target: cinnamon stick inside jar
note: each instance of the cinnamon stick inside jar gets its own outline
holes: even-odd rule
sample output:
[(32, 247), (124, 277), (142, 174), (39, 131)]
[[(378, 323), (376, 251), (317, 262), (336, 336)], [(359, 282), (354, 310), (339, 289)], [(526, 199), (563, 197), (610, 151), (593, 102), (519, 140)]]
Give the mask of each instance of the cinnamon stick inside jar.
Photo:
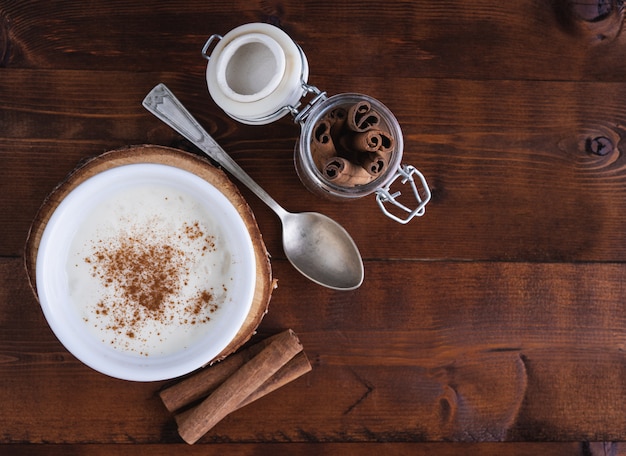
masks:
[(363, 132), (371, 129), (377, 127), (380, 122), (380, 116), (377, 112), (373, 110), (370, 103), (366, 101), (363, 101), (351, 106), (348, 110), (347, 121), (350, 130), (358, 132)]
[(326, 179), (338, 185), (349, 186), (362, 185), (372, 181), (373, 177), (366, 169), (352, 162), (345, 158), (339, 157), (334, 157), (326, 161), (323, 169), (323, 173)]
[(378, 129), (374, 130), (370, 130), (365, 132), (355, 133), (351, 135), (346, 135), (344, 143), (348, 149), (360, 152), (375, 152), (385, 154), (389, 154), (393, 150), (394, 144), (394, 138), (387, 132)]
[(378, 153), (370, 153), (368, 154), (364, 154), (360, 159), (360, 163), (364, 170), (369, 174), (375, 178), (381, 174), (386, 168), (388, 164), (388, 158)]
[(331, 138), (335, 144), (338, 142), (344, 128), (347, 118), (347, 110), (342, 107), (338, 107), (331, 110), (327, 113), (325, 117), (329, 120), (331, 127)]
[(389, 166), (396, 142), (393, 134), (382, 119), (381, 115), (372, 106), (369, 102), (364, 100), (350, 105), (332, 109), (318, 120), (314, 127), (310, 147), (313, 162), (318, 170), (328, 182), (338, 186), (349, 188), (367, 184), (385, 173)]
[(311, 149), (314, 160), (317, 167), (321, 168), (325, 162), (336, 154), (336, 150), (334, 144), (331, 134), (332, 125), (331, 120), (327, 118), (323, 118), (314, 127), (311, 145)]

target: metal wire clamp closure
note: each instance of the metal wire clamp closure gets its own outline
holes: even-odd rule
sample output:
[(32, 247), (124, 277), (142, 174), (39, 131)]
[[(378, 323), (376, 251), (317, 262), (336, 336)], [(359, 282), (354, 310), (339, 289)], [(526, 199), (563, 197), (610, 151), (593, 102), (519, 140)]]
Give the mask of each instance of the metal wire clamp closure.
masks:
[(220, 40), (224, 37), (218, 34), (212, 34), (208, 39), (204, 45), (201, 51), (202, 56), (207, 60), (210, 60), (211, 56), (208, 52), (211, 45), (215, 40)]
[[(431, 192), (425, 178), (421, 172), (411, 165), (404, 165), (398, 169), (394, 178), (386, 185), (376, 191), (376, 199), (379, 206), (385, 215), (399, 223), (406, 224), (414, 217), (424, 215), (426, 205), (429, 201), (431, 197)], [(403, 186), (408, 183), (418, 204), (415, 209), (411, 209), (397, 200), (401, 193), (400, 191), (390, 194), (390, 188), (399, 177)], [(406, 217), (402, 218), (390, 212), (385, 203), (389, 203), (407, 213)], [(418, 183), (413, 177), (417, 175)]]
[(319, 89), (315, 86), (308, 84), (301, 79), (301, 86), (304, 92), (303, 97), (308, 93), (313, 95), (313, 97), (309, 103), (299, 110), (300, 104), (296, 106), (288, 106), (286, 107), (291, 113), (293, 117), (294, 123), (303, 123), (308, 116), (309, 112), (313, 107), (317, 103), (323, 101), (327, 98), (327, 94)]

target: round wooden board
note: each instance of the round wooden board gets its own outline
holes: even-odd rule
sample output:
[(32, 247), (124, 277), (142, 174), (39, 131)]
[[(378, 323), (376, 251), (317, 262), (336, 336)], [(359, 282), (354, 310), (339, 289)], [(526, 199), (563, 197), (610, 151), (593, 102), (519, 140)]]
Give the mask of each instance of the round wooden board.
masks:
[(25, 265), (32, 290), (37, 298), (36, 277), (36, 263), (39, 243), (47, 223), (61, 201), (78, 185), (98, 173), (123, 165), (141, 163), (152, 163), (170, 165), (193, 173), (210, 183), (220, 190), (236, 208), (248, 228), (255, 251), (257, 275), (254, 295), (251, 309), (241, 329), (231, 343), (210, 362), (221, 360), (241, 347), (255, 332), (263, 317), (267, 312), (272, 292), (278, 282), (273, 278), (269, 257), (255, 218), (250, 208), (238, 189), (228, 178), (224, 172), (214, 166), (206, 159), (177, 149), (152, 145), (140, 145), (107, 152), (91, 159), (82, 164), (54, 189), (41, 206), (30, 228), (24, 254)]

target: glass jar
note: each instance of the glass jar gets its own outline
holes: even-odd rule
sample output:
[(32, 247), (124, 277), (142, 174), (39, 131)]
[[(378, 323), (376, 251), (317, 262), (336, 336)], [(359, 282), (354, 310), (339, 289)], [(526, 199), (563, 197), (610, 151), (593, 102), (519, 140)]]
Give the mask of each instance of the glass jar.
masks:
[[(403, 139), (401, 128), (393, 113), (381, 102), (365, 94), (347, 93), (327, 97), (326, 93), (307, 83), (309, 68), (305, 53), (286, 33), (271, 24), (253, 23), (237, 27), (224, 36), (214, 35), (209, 38), (202, 49), (202, 54), (208, 61), (206, 76), (209, 92), (215, 102), (229, 116), (242, 123), (254, 125), (268, 124), (290, 114), (301, 129), (301, 135), (295, 146), (294, 160), (297, 173), (304, 186), (314, 194), (336, 201), (349, 201), (375, 193), (378, 205), (387, 216), (400, 223), (408, 223), (413, 217), (423, 215), (431, 194), (424, 176), (413, 166), (402, 165)], [(346, 146), (345, 142), (355, 143), (355, 138), (372, 129), (369, 125), (336, 138), (335, 147), (323, 161), (313, 145), (322, 125), (327, 129), (326, 118), (337, 112), (353, 114), (356, 106), (367, 106), (375, 112), (376, 132), (381, 132), (389, 146), (382, 152), (370, 150), (356, 153), (354, 147)], [(400, 200), (402, 192), (391, 190), (397, 181), (410, 187), (413, 196), (409, 204)], [(338, 172), (344, 172), (341, 184), (336, 177)], [(354, 172), (346, 173), (344, 167), (350, 167)], [(308, 103), (303, 103), (306, 96), (312, 97)], [(363, 165), (362, 160), (369, 162), (367, 166)], [(359, 166), (353, 167), (358, 160)]]

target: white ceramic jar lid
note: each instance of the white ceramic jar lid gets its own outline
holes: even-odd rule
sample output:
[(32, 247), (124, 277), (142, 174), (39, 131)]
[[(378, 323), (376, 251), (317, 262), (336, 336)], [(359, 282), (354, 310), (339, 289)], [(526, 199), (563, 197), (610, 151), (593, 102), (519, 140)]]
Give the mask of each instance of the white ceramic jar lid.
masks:
[[(308, 64), (303, 52), (287, 34), (273, 25), (262, 23), (250, 23), (235, 28), (222, 37), (215, 35), (208, 40), (203, 50), (203, 54), (209, 61), (207, 67), (206, 76), (209, 92), (216, 104), (230, 116), (243, 123), (250, 124), (268, 124), (290, 113), (290, 107), (296, 108), (306, 92), (305, 84), (308, 78)], [(208, 48), (216, 38), (220, 38), (210, 55), (207, 54)]]

